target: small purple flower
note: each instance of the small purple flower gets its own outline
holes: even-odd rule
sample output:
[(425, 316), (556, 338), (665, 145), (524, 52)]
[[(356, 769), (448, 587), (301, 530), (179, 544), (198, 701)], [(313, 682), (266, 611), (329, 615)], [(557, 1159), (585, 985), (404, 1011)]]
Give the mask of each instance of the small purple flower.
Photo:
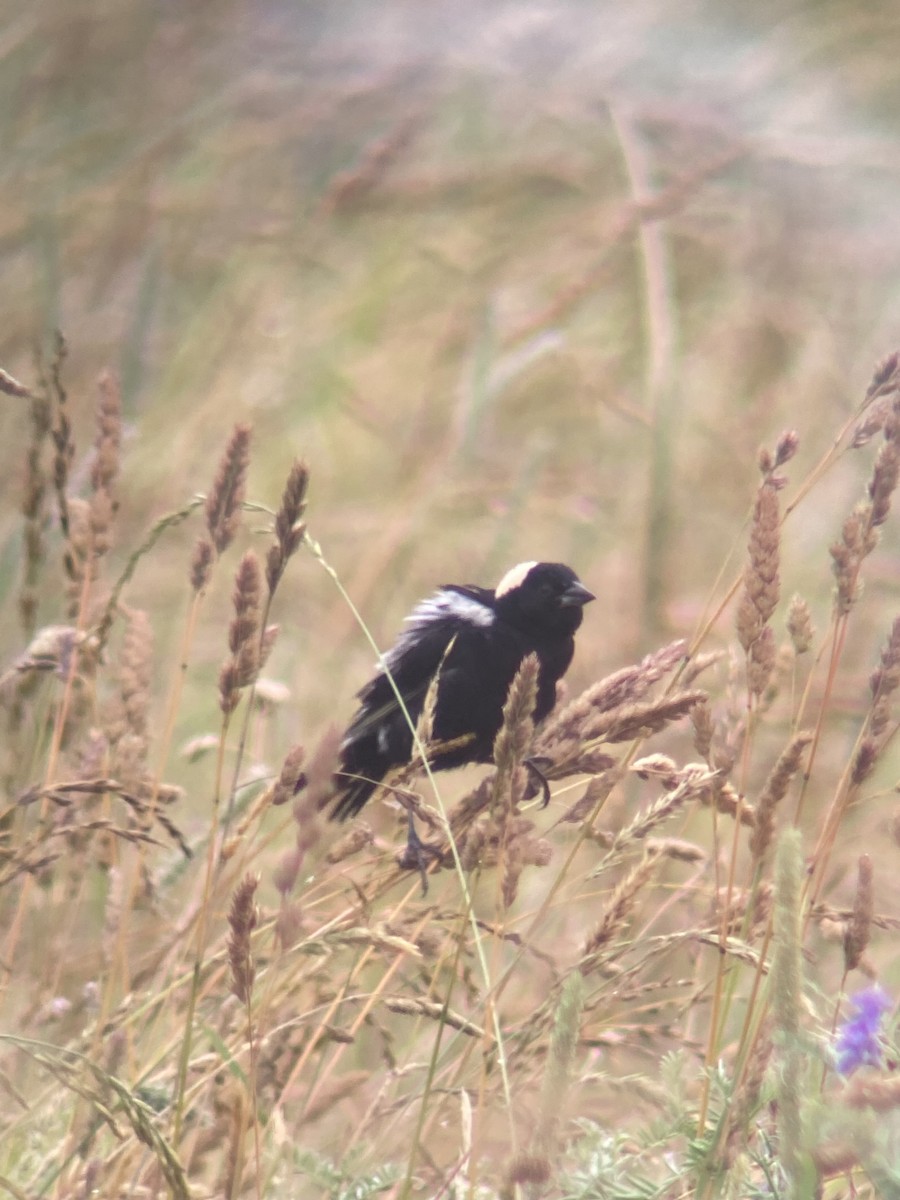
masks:
[(892, 1006), (892, 1002), (886, 992), (877, 984), (856, 993), (850, 1000), (851, 1015), (839, 1025), (834, 1049), (836, 1071), (846, 1077), (862, 1065), (882, 1066), (883, 1055), (880, 1037), (883, 1016)]

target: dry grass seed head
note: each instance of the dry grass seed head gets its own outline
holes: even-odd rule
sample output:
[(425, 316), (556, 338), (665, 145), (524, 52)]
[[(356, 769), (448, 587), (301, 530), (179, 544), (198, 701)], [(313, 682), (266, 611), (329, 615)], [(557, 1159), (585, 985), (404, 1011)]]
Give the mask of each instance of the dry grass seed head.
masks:
[(68, 535), (63, 550), (63, 566), (66, 579), (67, 616), (74, 621), (78, 616), (84, 580), (86, 572), (91, 569), (91, 547), (92, 543), (90, 506), (87, 501), (77, 498), (69, 498), (67, 502)]
[(777, 605), (780, 587), (779, 571), (780, 523), (777, 488), (769, 475), (760, 484), (755, 501), (749, 541), (749, 562), (744, 574), (744, 582), (736, 618), (736, 627), (739, 641), (745, 652), (749, 653), (753, 644), (761, 635)]
[(584, 791), (577, 801), (564, 813), (560, 820), (565, 823), (579, 823), (601, 808), (618, 782), (624, 777), (626, 771), (620, 766), (613, 766), (597, 775), (589, 781)]
[(54, 355), (44, 382), (52, 401), (52, 416), (50, 433), (54, 449), (52, 476), (57, 502), (60, 525), (65, 539), (69, 538), (69, 514), (67, 490), (70, 467), (75, 455), (75, 446), (72, 428), (67, 409), (67, 394), (62, 382), (62, 367), (67, 355), (67, 346), (61, 334), (56, 333)]
[(707, 699), (706, 691), (690, 690), (675, 693), (655, 701), (624, 705), (608, 713), (599, 714), (596, 719), (588, 722), (584, 735), (613, 743), (644, 737), (660, 731), (668, 725), (690, 713), (696, 704)]
[[(320, 811), (334, 793), (334, 774), (338, 765), (340, 733), (332, 726), (325, 733), (317, 745), (302, 776), (305, 780), (305, 786), (295, 797), (292, 812), (295, 825), (295, 844), (283, 856), (275, 871), (275, 883), (284, 898), (293, 890), (308, 852), (321, 838)], [(299, 768), (299, 757), (292, 768)]]
[(844, 523), (840, 540), (831, 546), (832, 567), (837, 583), (835, 606), (838, 615), (847, 615), (860, 593), (859, 571), (863, 560), (874, 548), (878, 540), (878, 530), (889, 514), (892, 497), (900, 474), (900, 400), (895, 399), (884, 425), (885, 442), (879, 452), (867, 490), (867, 500), (858, 505)]
[(869, 737), (864, 737), (857, 748), (853, 758), (850, 781), (852, 789), (859, 788), (871, 774), (875, 767), (879, 754), (879, 747), (876, 741)]
[(219, 464), (216, 475), (205, 504), (205, 512), (209, 537), (218, 555), (222, 554), (233, 539), (239, 523), (241, 508), (244, 499), (251, 438), (250, 425), (236, 424)]
[(610, 943), (625, 923), (636, 902), (639, 893), (654, 875), (660, 856), (658, 852), (647, 847), (642, 858), (618, 884), (614, 890), (603, 918), (592, 935), (585, 941), (579, 965), (582, 974), (586, 974), (595, 967), (599, 951)]
[(122, 714), (127, 731), (146, 743), (148, 735), (148, 721), (152, 680), (153, 644), (153, 630), (146, 611), (130, 608), (126, 613), (125, 633), (120, 654), (118, 670)]
[(738, 819), (742, 825), (751, 828), (755, 827), (756, 819), (755, 810), (719, 772), (714, 779), (710, 788), (703, 791), (700, 796), (701, 803), (714, 807), (716, 811), (734, 819)]
[(690, 710), (690, 717), (693, 733), (694, 746), (701, 758), (709, 762), (715, 728), (711, 704), (707, 698), (696, 703)]
[(533, 714), (536, 702), (539, 664), (536, 654), (528, 654), (522, 662), (512, 682), (503, 710), (503, 723), (496, 737), (493, 750), (496, 769), (491, 811), (497, 819), (516, 810), (518, 768), (529, 752), (534, 732)]
[(647, 655), (639, 664), (621, 669), (590, 687), (548, 721), (541, 736), (541, 747), (549, 746), (568, 737), (581, 737), (586, 720), (593, 714), (605, 712), (639, 700), (648, 692), (651, 687), (680, 662), (684, 654), (686, 643), (681, 638)]
[(289, 751), (284, 760), (279, 777), (274, 786), (272, 796), (272, 804), (278, 806), (285, 803), (293, 798), (301, 775), (305, 752), (303, 746), (295, 745)]
[(236, 574), (233, 598), (234, 616), (230, 624), (228, 642), (231, 655), (222, 668), (219, 681), (220, 707), (226, 716), (235, 710), (240, 698), (240, 691), (252, 684), (260, 668), (260, 635), (262, 576), (259, 561), (251, 550), (243, 556)]
[(641, 758), (634, 761), (630, 769), (642, 779), (655, 779), (667, 790), (674, 788), (678, 782), (678, 769), (675, 760), (666, 754), (656, 753)]
[(879, 738), (884, 732), (890, 718), (890, 700), (900, 681), (900, 618), (896, 618), (894, 622), (886, 645), (881, 655), (879, 665), (872, 674), (869, 681), (873, 702), (869, 723), (869, 732), (872, 737)]
[(107, 552), (110, 546), (113, 520), (118, 509), (118, 501), (115, 487), (120, 468), (120, 450), (122, 433), (121, 398), (117, 380), (110, 372), (104, 372), (99, 379), (99, 395), (96, 416), (96, 430), (93, 462), (91, 468), (91, 497), (90, 508), (93, 555), (101, 556)]
[(251, 950), (251, 935), (258, 922), (258, 910), (255, 903), (255, 895), (259, 882), (259, 876), (248, 874), (235, 889), (228, 918), (230, 929), (228, 944), (228, 953), (232, 979), (232, 991), (242, 1003), (249, 1004), (255, 976), (255, 970)]
[(866, 414), (855, 429), (850, 444), (853, 449), (859, 448), (867, 444), (875, 434), (883, 429), (893, 406), (893, 397), (897, 392), (900, 381), (900, 371), (898, 371), (898, 353), (894, 352), (879, 363), (867, 390), (863, 405)]
[(812, 621), (809, 607), (805, 600), (798, 594), (794, 594), (789, 605), (786, 626), (795, 654), (799, 656), (809, 651), (815, 635), (815, 631)]
[(503, 877), (501, 887), (501, 892), (504, 908), (509, 909), (516, 898), (521, 877), (526, 866), (546, 867), (552, 861), (552, 846), (547, 840), (534, 835), (534, 823), (521, 818), (514, 818), (510, 823), (512, 827), (507, 834), (507, 841), (503, 858)]
[(208, 584), (211, 574), (215, 553), (212, 543), (204, 537), (200, 537), (196, 542), (192, 556), (189, 576), (192, 589), (196, 594), (202, 592)]
[(229, 627), (229, 648), (235, 657), (239, 654), (247, 642), (258, 640), (259, 629), (262, 583), (261, 568), (257, 557), (252, 550), (246, 552), (237, 569), (233, 594), (234, 617)]
[(799, 769), (803, 752), (812, 740), (812, 732), (802, 731), (794, 736), (780, 756), (765, 784), (756, 807), (756, 823), (750, 841), (750, 852), (754, 863), (759, 863), (764, 857), (772, 843), (774, 834), (776, 809), (786, 794), (791, 780)]
[(848, 972), (858, 967), (869, 942), (874, 910), (873, 865), (869, 855), (863, 853), (858, 860), (857, 886), (851, 918), (848, 923), (844, 937), (844, 969)]
[(30, 433), (25, 458), (25, 469), (21, 505), (21, 510), (24, 521), (24, 561), (22, 581), (18, 602), (21, 624), (26, 635), (32, 635), (36, 624), (38, 604), (38, 585), (45, 557), (45, 531), (49, 518), (47, 510), (47, 493), (49, 481), (44, 460), (51, 424), (51, 408), (49, 399), (45, 391), (32, 395), (29, 408)]
[(749, 648), (747, 671), (747, 688), (753, 696), (762, 697), (769, 685), (775, 668), (777, 652), (774, 632), (770, 626), (765, 626)]
[(867, 404), (878, 398), (894, 393), (900, 388), (900, 351), (894, 351), (881, 360), (877, 365), (867, 390), (865, 400)]
[[(707, 765), (690, 763), (670, 776), (665, 792), (646, 809), (640, 812), (616, 834), (609, 852), (617, 852), (631, 842), (643, 840), (662, 823), (682, 808), (687, 801), (708, 795), (716, 777), (716, 773), (710, 770)], [(631, 769), (640, 773), (642, 769), (636, 762)]]
[(366, 822), (356, 821), (351, 828), (330, 847), (326, 855), (326, 861), (330, 864), (336, 864), (374, 845), (374, 831)]
[(869, 679), (872, 701), (867, 727), (855, 753), (851, 771), (851, 786), (858, 787), (867, 779), (874, 769), (885, 742), (891, 715), (891, 700), (900, 680), (900, 617), (893, 624), (886, 646), (882, 652), (879, 664)]
[(776, 444), (773, 467), (776, 469), (784, 465), (794, 457), (799, 447), (799, 433), (795, 430), (786, 430), (780, 436)]
[(276, 590), (290, 557), (295, 553), (304, 538), (305, 526), (301, 520), (305, 508), (309, 477), (309, 472), (306, 464), (296, 459), (290, 471), (275, 520), (275, 542), (268, 551), (266, 563), (266, 581), (270, 596)]

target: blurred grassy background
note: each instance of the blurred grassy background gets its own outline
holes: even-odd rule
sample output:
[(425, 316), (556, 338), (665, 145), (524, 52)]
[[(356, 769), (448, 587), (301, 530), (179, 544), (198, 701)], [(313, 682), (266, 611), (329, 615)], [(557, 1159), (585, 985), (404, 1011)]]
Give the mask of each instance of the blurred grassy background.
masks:
[[(564, 559), (595, 592), (570, 679), (577, 688), (695, 626), (725, 558), (742, 565), (758, 445), (793, 427), (801, 435), (795, 482), (822, 456), (862, 395), (876, 361), (900, 342), (900, 14), (894, 1), (742, 4), (709, 0), (536, 0), (532, 3), (365, 2), (44, 0), (29, 7), (0, 3), (0, 125), (2, 137), (0, 366), (33, 382), (35, 349), (61, 327), (71, 348), (65, 373), (86, 473), (98, 371), (109, 365), (121, 375), (128, 432), (117, 566), (158, 516), (207, 488), (233, 421), (255, 427), (249, 497), (274, 506), (293, 456), (304, 455), (313, 473), (309, 525), (382, 645), (389, 642), (410, 605), (440, 581), (492, 582), (518, 559)], [(347, 717), (373, 656), (326, 574), (303, 554), (293, 562), (273, 615), (283, 629), (267, 672), (291, 684), (278, 743), (264, 748), (274, 769), (287, 746)], [(782, 597), (801, 590), (825, 629), (832, 597), (828, 550), (872, 466), (868, 454), (844, 455), (785, 530)], [(838, 715), (860, 711), (868, 674), (900, 596), (896, 520), (867, 569), (868, 604), (854, 617), (847, 671), (834, 702)], [(127, 599), (151, 610), (159, 660), (172, 662), (195, 527), (176, 529), (138, 572)], [(24, 405), (6, 396), (0, 405), (0, 597), (12, 613), (20, 562), (19, 482), (28, 423)], [(201, 631), (178, 736), (215, 726), (215, 674), (223, 655), (230, 589), (222, 583)], [(168, 773), (186, 785), (196, 830), (207, 818), (205, 792), (191, 794), (192, 767), (181, 762)], [(0, 630), (3, 664), (23, 648), (11, 619)]]
[[(655, 4), (400, 4), (63, 2), (6, 11), (1, 82), (5, 186), (0, 214), (6, 299), (0, 353), (8, 369), (28, 377), (34, 342), (58, 325), (71, 342), (70, 386), (86, 414), (101, 365), (121, 371), (131, 432), (125, 522), (142, 529), (164, 490), (174, 501), (206, 486), (213, 454), (232, 418), (252, 419), (257, 435), (252, 493), (271, 502), (293, 452), (307, 455), (314, 473), (313, 527), (381, 637), (390, 636), (411, 600), (440, 579), (490, 580), (519, 557), (570, 559), (602, 594), (588, 661), (615, 664), (664, 628), (682, 629), (734, 536), (750, 495), (755, 447), (787, 426), (797, 427), (810, 462), (898, 333), (900, 226), (896, 201), (900, 19), (893, 4)], [(313, 570), (297, 581), (281, 650), (307, 698), (324, 699), (305, 666), (313, 652), (335, 697), (360, 679), (356, 632)], [(1, 431), (4, 478), (16, 479), (23, 414), (7, 402)], [(14, 581), (15, 515), (6, 514), (5, 587)], [(666, 219), (640, 222), (637, 204), (662, 196)], [(831, 530), (842, 499), (831, 495), (820, 516)], [(160, 602), (181, 581), (154, 579)], [(795, 535), (820, 545), (822, 529)]]

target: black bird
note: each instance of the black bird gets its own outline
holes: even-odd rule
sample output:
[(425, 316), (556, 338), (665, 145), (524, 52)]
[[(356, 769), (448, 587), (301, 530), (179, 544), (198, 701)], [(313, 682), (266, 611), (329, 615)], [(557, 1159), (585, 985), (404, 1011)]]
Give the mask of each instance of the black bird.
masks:
[[(567, 671), (574, 653), (574, 634), (582, 622), (582, 607), (594, 598), (568, 566), (558, 563), (525, 562), (509, 570), (494, 590), (468, 585), (445, 585), (413, 610), (400, 637), (384, 658), (384, 668), (359, 693), (360, 706), (343, 739), (336, 781), (339, 795), (330, 816), (341, 821), (358, 813), (391, 769), (409, 763), (413, 750), (412, 724), (419, 721), (431, 681), (439, 671), (432, 723), (432, 742), (463, 742), (434, 756), (431, 769), (446, 769), (474, 762), (492, 762), (494, 741), (502, 725), (502, 710), (515, 675), (524, 658), (534, 651), (540, 663), (534, 720), (541, 721), (554, 707), (557, 683)], [(402, 697), (409, 717), (403, 712), (388, 673)]]

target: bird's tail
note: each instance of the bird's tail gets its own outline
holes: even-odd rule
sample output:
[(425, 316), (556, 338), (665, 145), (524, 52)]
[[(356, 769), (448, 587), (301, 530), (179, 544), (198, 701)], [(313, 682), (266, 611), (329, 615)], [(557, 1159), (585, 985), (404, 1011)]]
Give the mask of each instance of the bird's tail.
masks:
[(353, 776), (339, 772), (335, 775), (335, 781), (338, 787), (338, 793), (337, 798), (329, 814), (330, 819), (338, 821), (344, 821), (356, 815), (362, 808), (379, 785), (377, 781), (360, 776)]
[[(378, 781), (339, 771), (333, 775), (335, 794), (324, 799), (319, 805), (320, 809), (332, 806), (329, 815), (329, 819), (342, 822), (356, 815), (362, 808), (379, 785)], [(294, 794), (301, 792), (308, 784), (308, 776), (301, 772), (294, 787)]]

